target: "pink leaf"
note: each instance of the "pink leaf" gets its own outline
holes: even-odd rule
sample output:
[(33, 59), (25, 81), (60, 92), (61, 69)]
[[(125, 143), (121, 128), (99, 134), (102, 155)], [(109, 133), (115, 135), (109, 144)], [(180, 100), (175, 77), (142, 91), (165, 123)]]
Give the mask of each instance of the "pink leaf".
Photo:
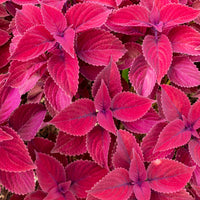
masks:
[(46, 154), (42, 153), (37, 153), (36, 160), (37, 169), (36, 171), (38, 179), (40, 186), (44, 192), (49, 192), (52, 188), (56, 186), (60, 183), (65, 182), (66, 177), (65, 176), (65, 172), (64, 168), (59, 161), (52, 157)]
[(86, 135), (94, 126), (96, 122), (96, 113), (93, 101), (92, 101), (88, 99), (80, 99), (75, 102), (71, 104), (66, 108), (62, 111), (55, 117), (51, 121), (51, 123), (55, 125), (58, 128), (63, 131), (73, 135), (76, 136)]
[(20, 40), (17, 47), (11, 57), (11, 59), (13, 59), (21, 61), (26, 61), (35, 58), (44, 53), (48, 50), (53, 47), (54, 43), (54, 39), (53, 38), (50, 34), (45, 28), (45, 27), (41, 25), (37, 25), (29, 29), (25, 33)]
[(48, 70), (51, 76), (54, 80), (57, 85), (63, 89), (66, 93), (67, 94), (71, 96), (76, 94), (78, 87), (78, 76), (79, 68), (77, 58), (73, 58), (68, 54), (64, 52), (60, 55), (54, 55), (49, 59), (48, 64)]
[(16, 173), (12, 172), (5, 172), (0, 170), (0, 180), (1, 184), (3, 184), (5, 188), (6, 188), (10, 191), (16, 194), (26, 194), (34, 191), (35, 187), (34, 179), (34, 175), (33, 170), (29, 171)]
[(104, 6), (93, 3), (87, 2), (86, 3), (82, 2), (84, 3), (74, 5), (67, 11), (66, 16), (68, 25), (73, 27), (77, 33), (83, 31), (93, 28), (102, 26), (105, 22), (106, 21), (109, 14), (110, 14), (110, 10), (109, 10), (105, 7)]
[(167, 72), (171, 64), (172, 58), (172, 49), (171, 44), (167, 36), (163, 34), (157, 37), (149, 35), (145, 36), (142, 47), (145, 58), (150, 66), (152, 66), (154, 70), (155, 70), (157, 75), (157, 80), (159, 84), (160, 82), (163, 77)]
[(0, 46), (1, 46), (7, 42), (9, 40), (10, 36), (8, 33), (8, 32), (5, 31), (0, 29)]
[(113, 98), (116, 94), (121, 92), (122, 90), (121, 82), (121, 78), (120, 73), (115, 62), (111, 61), (113, 60), (111, 58), (110, 64), (101, 71), (97, 76), (94, 82), (92, 89), (92, 93), (93, 97), (95, 97), (99, 88), (101, 84), (101, 80), (103, 79), (106, 85), (109, 92), (110, 97)]
[(20, 95), (18, 89), (13, 88), (5, 86), (0, 88), (0, 95), (1, 93), (0, 100), (0, 124), (7, 120), (12, 112), (19, 106), (20, 100)]
[(194, 19), (198, 16), (200, 12), (199, 11), (192, 8), (188, 6), (178, 4), (172, 3), (174, 4), (168, 4), (161, 9), (160, 12), (160, 22), (161, 20), (164, 24), (164, 27), (175, 26), (173, 25), (181, 24), (192, 21)]
[(72, 156), (82, 154), (86, 152), (86, 137), (84, 136), (78, 136), (80, 137), (69, 135), (61, 131), (60, 131), (57, 137), (56, 143), (54, 148), (52, 149), (51, 153), (58, 153), (66, 155), (68, 155)]
[(145, 7), (137, 5), (132, 5), (130, 6), (124, 7), (115, 11), (111, 13), (108, 19), (108, 23), (110, 22), (116, 25), (131, 26), (139, 26), (150, 27), (149, 22), (149, 12)]
[(112, 199), (119, 200), (126, 200), (131, 196), (133, 189), (133, 185), (131, 185), (131, 181), (129, 177), (128, 172), (126, 169), (122, 168), (118, 168), (112, 171), (108, 174), (96, 184), (95, 185), (89, 192), (89, 194), (90, 194), (97, 198), (104, 200), (114, 200)]
[(85, 0), (85, 2), (94, 2), (98, 4), (104, 5), (104, 6), (116, 8), (116, 1), (114, 0)]
[(118, 132), (117, 139), (117, 148), (115, 153), (113, 156), (113, 163), (115, 167), (115, 168), (120, 167), (122, 167), (128, 170), (130, 166), (131, 160), (133, 157), (133, 149), (135, 150), (138, 155), (139, 155), (141, 160), (143, 160), (143, 156), (140, 148), (138, 143), (137, 143), (135, 138), (132, 134), (127, 131), (123, 130), (119, 130)]
[(42, 200), (46, 197), (46, 193), (40, 190), (36, 190), (38, 191), (35, 191), (31, 193), (30, 193), (23, 199), (26, 200), (34, 200), (32, 199), (37, 200)]
[(7, 172), (24, 172), (30, 170), (35, 169), (35, 167), (30, 157), (26, 147), (24, 143), (15, 131), (8, 127), (4, 126), (1, 126), (2, 130), (14, 138), (10, 140), (5, 140), (1, 142), (0, 143), (0, 154), (5, 156), (1, 156), (0, 159), (0, 170)]
[(0, 128), (0, 142), (8, 140), (12, 140), (13, 138), (13, 137), (4, 131)]
[(45, 92), (45, 96), (48, 101), (54, 109), (58, 112), (59, 112), (69, 105), (70, 105), (71, 101), (71, 97), (64, 92), (61, 88), (59, 88), (51, 78), (50, 76), (45, 83), (44, 92)]
[(136, 58), (130, 69), (129, 75), (129, 79), (137, 93), (138, 94), (146, 97), (150, 95), (156, 83), (156, 79), (157, 77), (154, 69), (149, 66), (145, 60), (143, 56), (140, 56)]
[(24, 104), (17, 108), (13, 114), (11, 116), (9, 120), (9, 124), (20, 136), (23, 140), (27, 140), (29, 141), (34, 138), (42, 123), (44, 119), (46, 112), (46, 111), (43, 105), (41, 104)]
[(188, 120), (190, 123), (191, 124), (192, 124), (194, 129), (196, 129), (200, 128), (200, 101), (195, 102), (193, 105), (192, 105), (188, 115)]
[(94, 65), (102, 65), (106, 66), (108, 65), (110, 61), (110, 57), (112, 56), (114, 62), (118, 61), (118, 60), (126, 51), (123, 45), (119, 39), (110, 33), (101, 29), (90, 29), (92, 30), (85, 31), (80, 34), (77, 39), (77, 53), (79, 57), (79, 58), (88, 63)]
[(192, 55), (200, 55), (200, 49), (199, 51), (200, 41), (200, 33), (191, 27), (187, 26), (179, 26), (172, 28), (168, 35), (168, 37), (172, 45), (173, 51), (178, 53), (182, 53)]
[(173, 60), (172, 64), (169, 69), (168, 74), (169, 79), (174, 83), (182, 87), (192, 87), (200, 85), (200, 73), (196, 67), (196, 66), (188, 57), (182, 56), (184, 57), (174, 57)]
[(198, 139), (194, 139), (190, 140), (190, 141), (188, 145), (190, 154), (195, 163), (200, 167), (200, 140)]
[(25, 5), (24, 4), (21, 10), (17, 10), (15, 18), (16, 27), (20, 34), (22, 35), (30, 28), (37, 25), (43, 24), (43, 21), (40, 9), (39, 7), (29, 4)]
[(62, 10), (63, 7), (65, 2), (64, 0), (41, 0), (41, 3), (54, 7), (58, 9), (58, 10)]
[(150, 186), (149, 186), (148, 182), (143, 182), (142, 184), (141, 182), (139, 186), (138, 184), (133, 186), (133, 190), (137, 199), (138, 200), (150, 200), (151, 192)]
[(82, 198), (86, 198), (87, 194), (86, 191), (90, 189), (94, 184), (107, 174), (107, 170), (103, 168), (102, 168), (95, 163), (94, 162), (85, 160), (86, 161), (80, 160), (79, 160), (69, 164), (66, 168), (67, 180), (71, 180), (73, 184), (71, 184), (70, 189), (77, 197)]
[(175, 120), (170, 122), (167, 126), (165, 126), (159, 136), (158, 141), (155, 147), (154, 152), (161, 151), (169, 150), (170, 149), (184, 145), (190, 140), (191, 136), (191, 131), (190, 131), (186, 129), (185, 131), (185, 125), (183, 121), (179, 119), (175, 119)]
[(111, 142), (111, 138), (108, 132), (99, 126), (95, 126), (88, 134), (87, 137), (87, 147), (88, 151), (95, 162), (104, 168), (108, 169), (108, 157), (109, 147)]
[(183, 114), (186, 118), (187, 117), (190, 107), (190, 102), (186, 95), (180, 90), (172, 86), (168, 85), (162, 85), (161, 102), (162, 100), (162, 108), (166, 118), (168, 121), (172, 121), (178, 118), (181, 119)]
[(170, 193), (180, 191), (187, 183), (189, 181), (194, 170), (194, 168), (189, 167), (183, 164), (173, 160), (163, 159), (157, 159), (150, 164), (147, 170), (147, 175), (150, 187), (154, 190), (158, 192), (166, 193)]
[(113, 116), (118, 119), (123, 121), (128, 122), (136, 120), (140, 118), (150, 109), (152, 102), (153, 101), (147, 98), (143, 97), (142, 97), (130, 92), (124, 92), (117, 94), (112, 100), (111, 105), (111, 109), (113, 113)]
[(148, 162), (150, 162), (156, 159), (163, 158), (170, 154), (172, 151), (173, 153), (173, 149), (171, 150), (159, 152), (153, 153), (153, 151), (154, 149), (160, 134), (163, 129), (166, 125), (168, 123), (164, 122), (159, 122), (161, 123), (156, 124), (144, 138), (143, 138), (141, 146), (142, 151), (144, 156), (144, 160)]

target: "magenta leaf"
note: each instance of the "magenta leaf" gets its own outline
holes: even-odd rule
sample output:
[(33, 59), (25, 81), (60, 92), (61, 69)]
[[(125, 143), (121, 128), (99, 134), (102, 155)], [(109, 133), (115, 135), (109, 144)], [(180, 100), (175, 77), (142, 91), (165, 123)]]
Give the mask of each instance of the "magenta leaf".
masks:
[(99, 126), (95, 126), (87, 135), (87, 149), (94, 161), (102, 167), (108, 169), (108, 157), (109, 147), (111, 142), (111, 138), (108, 132), (101, 127)]
[(63, 89), (68, 95), (72, 96), (76, 94), (78, 87), (78, 78), (79, 68), (77, 58), (73, 58), (68, 54), (64, 52), (60, 55), (54, 55), (49, 59), (48, 64), (48, 70), (51, 76), (57, 85)]
[(116, 8), (116, 1), (114, 0), (85, 0), (85, 2), (94, 2), (105, 6), (110, 7)]
[(18, 135), (14, 130), (6, 126), (2, 126), (1, 129), (12, 137), (14, 138), (10, 140), (5, 140), (1, 142), (0, 143), (0, 154), (5, 156), (1, 156), (0, 159), (0, 170), (7, 172), (24, 172), (30, 170), (35, 169), (35, 166), (32, 161), (30, 157), (26, 147), (24, 143)]
[(101, 29), (93, 29), (82, 32), (78, 37), (77, 40), (77, 54), (79, 58), (88, 63), (94, 65), (102, 65), (106, 66), (108, 65), (110, 61), (110, 57), (112, 56), (114, 62), (118, 61), (119, 58), (122, 57), (126, 50), (120, 40), (116, 37), (110, 33)]
[(0, 46), (4, 45), (8, 40), (9, 40), (10, 36), (8, 33), (8, 32), (5, 31), (0, 29)]
[(17, 10), (15, 18), (16, 27), (20, 34), (22, 35), (30, 28), (37, 25), (43, 24), (43, 21), (41, 13), (40, 8), (32, 5), (30, 4), (26, 4), (28, 5), (23, 5), (22, 9), (21, 10)]
[(34, 175), (33, 170), (30, 171), (14, 173), (15, 172), (5, 172), (0, 170), (0, 180), (1, 184), (3, 184), (5, 188), (6, 188), (10, 191), (16, 194), (26, 194), (34, 191), (35, 187), (34, 179)]
[(69, 164), (66, 168), (67, 181), (68, 180), (73, 181), (70, 187), (70, 191), (72, 191), (77, 197), (82, 198), (86, 198), (87, 194), (86, 191), (91, 189), (92, 186), (103, 177), (107, 174), (107, 170), (103, 168), (102, 168), (95, 163), (91, 161), (85, 160), (86, 161), (80, 160), (79, 160)]
[(162, 108), (165, 116), (168, 121), (172, 121), (178, 118), (181, 119), (183, 114), (186, 118), (187, 117), (190, 107), (190, 102), (186, 95), (180, 90), (172, 86), (168, 85), (162, 85), (161, 102), (162, 100)]
[(139, 26), (150, 27), (149, 22), (149, 12), (145, 7), (137, 5), (131, 5), (117, 10), (110, 14), (109, 18), (108, 19), (108, 25), (110, 21), (113, 24), (117, 25), (132, 26)]
[(190, 110), (188, 114), (188, 120), (191, 125), (193, 125), (193, 128), (196, 129), (200, 128), (200, 101), (195, 102), (193, 105), (192, 105)]
[(58, 112), (59, 112), (65, 108), (69, 105), (70, 105), (71, 101), (71, 97), (69, 95), (65, 94), (65, 92), (53, 81), (51, 77), (50, 77), (46, 80), (44, 90), (45, 96), (48, 101), (54, 109)]
[(66, 15), (68, 26), (72, 25), (72, 26), (75, 30), (77, 33), (83, 31), (93, 28), (102, 26), (105, 22), (106, 21), (109, 14), (110, 14), (110, 10), (106, 9), (104, 6), (93, 3), (88, 2), (85, 3), (77, 4), (73, 6), (67, 11)]
[(158, 140), (160, 134), (163, 129), (167, 124), (166, 122), (161, 122), (157, 124), (156, 124), (144, 138), (143, 138), (141, 146), (142, 151), (144, 156), (144, 160), (148, 162), (150, 162), (157, 159), (166, 157), (168, 155), (173, 151), (173, 149), (171, 150), (159, 152), (153, 153), (155, 146)]
[(108, 174), (96, 184), (95, 185), (89, 192), (91, 195), (99, 199), (106, 200), (114, 200), (112, 199), (119, 200), (127, 200), (131, 195), (133, 191), (133, 185), (131, 185), (131, 181), (127, 170), (123, 168), (118, 168), (112, 171)]
[(153, 68), (156, 72), (157, 76), (157, 80), (159, 84), (160, 82), (163, 77), (167, 72), (171, 64), (172, 60), (172, 47), (170, 42), (167, 36), (163, 34), (161, 34), (161, 35), (157, 37), (149, 35), (145, 36), (142, 47), (143, 49), (144, 56), (147, 61), (148, 64), (153, 67)]
[(63, 131), (73, 135), (76, 136), (86, 135), (94, 126), (96, 122), (96, 113), (93, 101), (92, 101), (88, 99), (80, 99), (75, 102), (71, 104), (51, 120), (51, 123), (55, 125), (58, 128)]
[(43, 25), (37, 25), (27, 30), (20, 40), (17, 47), (11, 57), (13, 59), (21, 61), (26, 61), (35, 58), (44, 53), (48, 50), (53, 47), (54, 43), (54, 39), (53, 38)]
[(200, 166), (200, 140), (195, 138), (195, 139), (190, 140), (189, 144), (188, 145), (190, 154), (195, 163), (199, 166)]
[(173, 60), (172, 65), (171, 65), (167, 74), (170, 80), (177, 85), (181, 86), (182, 87), (192, 87), (200, 85), (200, 73), (196, 67), (196, 65), (187, 57), (184, 56), (180, 57), (174, 57)]
[(172, 3), (174, 4), (168, 4), (161, 9), (160, 12), (160, 22), (161, 20), (164, 24), (164, 27), (174, 26), (175, 25), (184, 23), (189, 22), (196, 18), (199, 14), (200, 13), (199, 10), (196, 10), (188, 6), (178, 4)]
[(94, 82), (92, 89), (92, 93), (93, 97), (95, 97), (99, 88), (101, 84), (102, 78), (104, 81), (104, 82), (106, 85), (109, 92), (110, 97), (113, 98), (116, 94), (121, 92), (122, 91), (121, 80), (120, 73), (115, 62), (112, 61), (112, 58), (108, 66), (105, 67), (97, 76)]
[(49, 192), (49, 191), (60, 183), (65, 182), (66, 177), (65, 176), (65, 172), (64, 168), (60, 162), (54, 158), (46, 154), (42, 153), (37, 153), (36, 158), (36, 163), (37, 167), (36, 171), (38, 179), (40, 186), (44, 192)]
[(185, 130), (185, 125), (183, 121), (179, 119), (175, 119), (175, 120), (170, 122), (167, 126), (164, 127), (159, 136), (158, 141), (155, 147), (154, 152), (161, 151), (169, 150), (170, 149), (184, 145), (190, 140), (191, 136), (191, 131), (186, 129)]
[(0, 128), (0, 142), (2, 142), (8, 140), (12, 140), (13, 138), (13, 137), (4, 131)]
[(44, 119), (46, 112), (45, 107), (41, 104), (24, 104), (17, 108), (11, 116), (9, 120), (9, 124), (20, 136), (23, 140), (29, 141), (34, 138), (42, 123)]
[(13, 88), (5, 86), (0, 88), (0, 95), (1, 93), (0, 100), (0, 124), (7, 120), (12, 112), (19, 106), (20, 102), (20, 95), (18, 89)]
[(148, 65), (143, 56), (138, 56), (135, 60), (130, 69), (129, 75), (129, 79), (137, 93), (138, 94), (146, 97), (150, 95), (156, 83), (157, 76), (154, 69)]
[(0, 46), (0, 69), (6, 65), (7, 63), (8, 65), (10, 55), (8, 42), (7, 44), (6, 44), (2, 46)]
[(82, 154), (86, 152), (86, 137), (84, 136), (75, 136), (69, 135), (61, 131), (60, 131), (57, 137), (56, 143), (54, 148), (52, 149), (51, 153), (58, 153), (66, 155), (70, 155), (70, 156)]
[(40, 190), (36, 190), (38, 191), (33, 191), (35, 192), (30, 193), (27, 195), (26, 196), (24, 199), (25, 200), (34, 200), (32, 199), (37, 200), (42, 200), (46, 197), (46, 193)]
[(41, 0), (40, 2), (47, 5), (57, 8), (58, 10), (62, 10), (63, 6), (65, 2), (64, 0)]
[(138, 200), (150, 200), (151, 192), (150, 186), (149, 186), (148, 182), (143, 182), (138, 185), (139, 184), (137, 184), (133, 186), (133, 190), (137, 199)]
[(200, 45), (200, 33), (191, 27), (187, 26), (177, 26), (177, 27), (172, 28), (168, 35), (168, 37), (172, 45), (173, 51), (178, 53), (182, 53), (192, 55), (198, 55), (200, 54), (200, 50), (198, 49)]
[(173, 160), (165, 159), (157, 159), (150, 164), (147, 170), (147, 175), (150, 187), (154, 190), (158, 192), (166, 193), (170, 193), (180, 191), (187, 183), (189, 181), (194, 170), (194, 167), (189, 167), (183, 164)]
[(117, 94), (112, 100), (111, 105), (111, 109), (113, 113), (113, 116), (118, 119), (123, 121), (128, 122), (136, 120), (142, 117), (150, 108), (153, 101), (147, 98), (139, 96), (133, 93), (129, 92), (124, 92)]
[(120, 167), (122, 167), (128, 170), (130, 166), (131, 161), (133, 157), (133, 148), (139, 156), (142, 161), (143, 159), (143, 157), (142, 152), (135, 138), (132, 134), (127, 131), (123, 130), (119, 130), (117, 136), (117, 147), (116, 151), (113, 156), (113, 163), (115, 167), (115, 168)]

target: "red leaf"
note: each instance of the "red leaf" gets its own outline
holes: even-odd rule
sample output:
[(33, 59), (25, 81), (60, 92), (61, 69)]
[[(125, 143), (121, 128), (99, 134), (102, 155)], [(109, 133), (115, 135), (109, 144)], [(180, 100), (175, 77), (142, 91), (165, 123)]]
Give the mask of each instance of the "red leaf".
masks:
[(85, 2), (94, 2), (105, 6), (110, 7), (116, 8), (116, 4), (115, 0), (85, 0)]
[(84, 136), (78, 136), (80, 137), (69, 135), (61, 131), (60, 131), (57, 137), (56, 143), (54, 148), (52, 149), (51, 153), (58, 153), (66, 155), (68, 155), (72, 156), (82, 154), (86, 152), (87, 151), (86, 146), (86, 137)]
[(89, 2), (87, 3), (88, 2), (84, 3), (76, 4), (73, 6), (68, 10), (67, 9), (66, 15), (68, 26), (72, 25), (72, 26), (75, 30), (77, 33), (83, 31), (93, 28), (102, 26), (105, 22), (106, 21), (109, 14), (110, 14), (110, 10), (109, 10), (105, 7), (104, 6)]
[(191, 27), (187, 26), (178, 26), (176, 27), (172, 28), (168, 35), (169, 40), (171, 41), (172, 47), (174, 52), (187, 54), (192, 55), (200, 55), (200, 49), (199, 51), (200, 41), (200, 33)]
[(90, 194), (97, 198), (104, 200), (114, 200), (112, 199), (119, 200), (126, 200), (131, 196), (133, 189), (133, 185), (131, 185), (131, 181), (129, 177), (128, 172), (126, 169), (122, 168), (118, 168), (112, 171), (108, 174), (93, 187), (89, 192), (89, 194)]
[(0, 46), (0, 69), (6, 65), (7, 65), (9, 61), (10, 51), (9, 53), (9, 48), (10, 46), (8, 42), (7, 44), (6, 44), (2, 46)]
[(195, 139), (190, 140), (189, 144), (188, 145), (190, 154), (195, 163), (200, 167), (200, 140), (195, 138)]
[(24, 172), (30, 170), (35, 169), (35, 167), (30, 157), (26, 147), (24, 143), (15, 131), (8, 127), (4, 126), (1, 126), (2, 130), (14, 138), (10, 140), (5, 140), (1, 142), (0, 143), (0, 154), (5, 156), (1, 156), (0, 159), (0, 170), (7, 172)]
[(199, 128), (200, 128), (200, 101), (195, 102), (193, 105), (192, 105), (190, 110), (188, 114), (188, 120), (191, 125), (193, 125), (193, 127), (195, 130)]
[(187, 117), (190, 107), (190, 102), (186, 95), (180, 90), (172, 86), (168, 85), (162, 85), (161, 102), (162, 100), (162, 108), (166, 118), (168, 121), (172, 121), (178, 118), (181, 119), (183, 114), (186, 118)]
[(130, 69), (129, 75), (129, 79), (137, 93), (138, 94), (146, 97), (150, 95), (156, 83), (156, 75), (155, 70), (148, 65), (143, 56), (140, 56), (136, 58)]
[(112, 100), (111, 105), (111, 109), (113, 113), (113, 116), (118, 119), (123, 121), (128, 122), (136, 120), (142, 117), (150, 108), (153, 101), (144, 97), (142, 97), (130, 92), (124, 92), (117, 94)]
[(88, 133), (87, 138), (87, 148), (93, 160), (98, 164), (104, 168), (108, 169), (108, 156), (109, 148), (111, 141), (111, 139), (109, 133), (105, 130), (99, 126), (96, 126)]
[(0, 46), (1, 46), (7, 42), (9, 40), (10, 36), (6, 31), (0, 29)]
[(109, 92), (110, 97), (113, 98), (116, 94), (121, 92), (122, 91), (121, 80), (121, 76), (119, 71), (115, 62), (111, 61), (113, 60), (111, 58), (110, 64), (101, 71), (97, 76), (94, 82), (92, 89), (92, 93), (93, 97), (95, 97), (99, 88), (101, 84), (102, 79), (103, 79), (106, 85)]
[(110, 33), (101, 29), (90, 29), (92, 30), (85, 31), (80, 34), (77, 39), (77, 53), (79, 57), (79, 58), (88, 63), (94, 65), (102, 65), (106, 66), (110, 63), (110, 59), (112, 56), (114, 62), (118, 61), (118, 60), (126, 51), (124, 47), (124, 46), (119, 39)]
[(12, 140), (13, 138), (13, 137), (4, 131), (0, 128), (0, 142), (8, 140)]
[(34, 175), (33, 170), (29, 171), (16, 173), (12, 172), (5, 172), (0, 170), (0, 181), (2, 185), (10, 191), (16, 194), (26, 194), (34, 191), (35, 187), (34, 179)]
[(34, 138), (42, 123), (44, 119), (46, 112), (46, 111), (43, 105), (41, 104), (24, 104), (17, 108), (11, 116), (9, 120), (9, 124), (20, 136), (23, 140), (29, 141)]
[(152, 66), (156, 72), (157, 76), (157, 82), (160, 83), (163, 77), (167, 72), (171, 64), (172, 58), (172, 49), (171, 44), (167, 36), (163, 34), (160, 34), (162, 35), (156, 37), (154, 36), (149, 35), (145, 36), (142, 47), (145, 58), (150, 66)]
[(43, 21), (40, 9), (39, 7), (29, 4), (25, 5), (24, 4), (21, 10), (17, 10), (15, 17), (15, 19), (16, 27), (20, 34), (22, 35), (30, 28), (37, 25), (43, 24)]
[(63, 7), (65, 2), (64, 0), (41, 0), (40, 2), (47, 5), (57, 8), (58, 10), (62, 10)]
[(142, 161), (143, 160), (143, 156), (140, 148), (138, 143), (137, 143), (135, 138), (132, 134), (127, 131), (123, 130), (119, 130), (118, 132), (117, 139), (117, 148), (115, 153), (113, 156), (113, 163), (115, 167), (115, 168), (120, 167), (122, 167), (128, 170), (130, 166), (131, 161), (133, 157), (133, 148), (140, 157)]
[(96, 113), (93, 101), (92, 101), (88, 99), (80, 99), (75, 102), (71, 104), (66, 108), (62, 111), (55, 117), (51, 121), (51, 123), (55, 125), (58, 128), (63, 131), (73, 135), (76, 136), (86, 135), (94, 126), (96, 122)]
[(147, 175), (149, 182), (150, 187), (154, 190), (158, 192), (166, 193), (170, 193), (180, 191), (187, 183), (189, 181), (194, 170), (194, 168), (188, 167), (187, 166), (183, 164), (173, 160), (163, 159), (157, 159), (150, 164), (147, 170)]
[(65, 172), (64, 168), (60, 162), (54, 158), (46, 154), (42, 153), (37, 153), (36, 160), (37, 169), (36, 170), (37, 175), (40, 186), (44, 192), (48, 192), (53, 188), (57, 186), (58, 184), (66, 181)]
[(150, 27), (149, 22), (149, 12), (145, 7), (137, 5), (132, 5), (130, 6), (124, 7), (120, 9), (116, 10), (109, 15), (108, 22), (108, 23), (112, 22), (111, 23), (116, 25), (131, 26), (139, 26)]
[(56, 84), (64, 90), (68, 95), (72, 96), (76, 94), (78, 87), (78, 78), (79, 68), (77, 58), (73, 58), (68, 54), (64, 52), (60, 55), (54, 55), (49, 59), (48, 64), (48, 70), (51, 76), (54, 80)]
[(30, 193), (23, 199), (26, 200), (34, 200), (32, 199), (37, 200), (42, 200), (46, 197), (46, 193), (42, 192), (44, 191), (38, 190), (37, 191)]
[(165, 126), (159, 136), (158, 141), (155, 147), (154, 152), (169, 150), (170, 149), (184, 145), (190, 140), (191, 136), (191, 131), (187, 130), (185, 130), (185, 125), (183, 121), (179, 119), (175, 119), (175, 120), (170, 122), (167, 126)]
[(102, 168), (95, 163), (94, 162), (85, 160), (86, 161), (80, 160), (79, 160), (69, 164), (66, 168), (67, 180), (73, 181), (72, 182), (73, 184), (71, 185), (70, 190), (71, 191), (78, 197), (81, 198), (86, 198), (87, 194), (86, 191), (90, 189), (95, 183), (107, 174), (107, 170), (103, 168)]
[(29, 29), (25, 33), (20, 40), (17, 47), (11, 57), (11, 59), (13, 59), (21, 61), (26, 61), (35, 58), (44, 53), (48, 50), (53, 47), (54, 43), (54, 39), (53, 38), (50, 34), (45, 28), (45, 27), (41, 25), (37, 25)]
[(50, 76), (46, 81), (45, 84), (44, 90), (45, 96), (48, 101), (51, 105), (57, 112), (58, 113), (69, 105), (70, 105), (71, 101), (71, 97), (68, 95), (60, 88), (55, 83), (51, 78)]
[(149, 186), (148, 182), (144, 182), (139, 185), (135, 185), (133, 186), (133, 190), (137, 199), (138, 200), (150, 200), (151, 194), (151, 190)]
[(196, 67), (196, 65), (187, 57), (183, 56), (181, 57), (174, 57), (173, 60), (172, 64), (169, 69), (168, 73), (167, 73), (170, 80), (177, 85), (181, 86), (182, 87), (192, 87), (200, 85), (200, 73)]
[(161, 9), (160, 12), (160, 22), (161, 20), (164, 24), (164, 27), (175, 26), (173, 25), (181, 24), (192, 21), (194, 19), (200, 14), (200, 11), (198, 10), (196, 10), (188, 6), (172, 3), (173, 4), (168, 4)]
[(1, 93), (0, 100), (0, 124), (6, 121), (9, 117), (12, 112), (19, 106), (20, 102), (20, 95), (18, 89), (13, 88), (5, 86), (0, 88), (0, 95)]

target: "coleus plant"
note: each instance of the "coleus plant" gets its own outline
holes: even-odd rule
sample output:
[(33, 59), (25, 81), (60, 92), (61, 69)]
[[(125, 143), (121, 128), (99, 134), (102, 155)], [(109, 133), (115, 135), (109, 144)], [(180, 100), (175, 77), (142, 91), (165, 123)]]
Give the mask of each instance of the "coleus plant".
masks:
[(77, 199), (96, 200), (130, 200), (134, 199), (141, 200), (178, 199), (187, 200), (200, 199), (200, 138), (199, 134), (200, 126), (200, 103), (199, 98), (200, 72), (199, 68), (200, 42), (199, 10), (200, 6), (198, 0), (88, 0), (61, 1), (31, 0), (0, 0), (0, 152), (0, 176), (1, 192), (4, 199), (16, 200), (73, 200)]

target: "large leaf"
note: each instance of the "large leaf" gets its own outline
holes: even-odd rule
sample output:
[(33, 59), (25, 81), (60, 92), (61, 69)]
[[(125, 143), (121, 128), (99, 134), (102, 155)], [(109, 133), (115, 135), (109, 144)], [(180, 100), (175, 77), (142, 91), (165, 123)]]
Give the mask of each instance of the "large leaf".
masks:
[(111, 105), (111, 109), (113, 113), (113, 116), (118, 119), (126, 122), (127, 121), (128, 122), (136, 120), (142, 117), (150, 108), (153, 101), (147, 98), (139, 96), (133, 93), (129, 92), (124, 92), (117, 94), (112, 100)]
[(93, 187), (88, 193), (99, 199), (104, 200), (114, 200), (112, 199), (119, 200), (126, 200), (131, 196), (133, 189), (133, 185), (131, 185), (131, 181), (127, 170), (123, 168), (118, 168), (112, 171), (108, 174)]
[(73, 181), (70, 187), (70, 191), (72, 191), (77, 197), (82, 198), (86, 198), (87, 194), (86, 191), (90, 189), (94, 184), (107, 174), (107, 170), (104, 168), (102, 168), (95, 163), (94, 162), (85, 160), (86, 161), (80, 160), (79, 160), (69, 164), (66, 168), (67, 181), (68, 180)]
[(54, 43), (54, 39), (53, 38), (43, 25), (38, 25), (27, 30), (20, 40), (17, 46), (17, 47), (11, 57), (12, 59), (22, 61), (26, 61), (35, 58), (44, 53), (48, 50), (53, 47)]
[(79, 68), (77, 58), (73, 58), (68, 54), (64, 52), (63, 53), (63, 54), (58, 55), (54, 55), (49, 59), (48, 64), (48, 70), (51, 76), (54, 80), (57, 85), (63, 89), (66, 93), (67, 94), (72, 96), (76, 94), (78, 87), (78, 78)]
[(86, 135), (94, 126), (96, 122), (96, 113), (93, 101), (92, 101), (88, 99), (80, 99), (75, 102), (71, 104), (51, 120), (51, 123), (55, 125), (58, 128), (63, 131), (73, 135), (76, 136)]
[(147, 170), (147, 177), (151, 188), (156, 191), (164, 193), (170, 193), (180, 191), (187, 183), (190, 179), (194, 170), (194, 168), (193, 167), (189, 167), (183, 164), (173, 160), (165, 159), (157, 159), (150, 164)]
[(68, 26), (72, 25), (76, 32), (84, 31), (89, 29), (102, 26), (105, 22), (107, 18), (110, 13), (110, 10), (106, 9), (104, 6), (88, 2), (85, 3), (77, 4), (73, 6), (67, 11), (66, 15)]
[(42, 123), (44, 119), (46, 112), (45, 107), (41, 104), (24, 104), (17, 108), (11, 116), (9, 120), (9, 124), (20, 136), (23, 140), (27, 140), (28, 141), (34, 138)]
[(150, 66), (152, 66), (156, 72), (157, 76), (157, 80), (159, 84), (160, 82), (163, 77), (167, 72), (171, 64), (172, 58), (172, 49), (171, 44), (167, 36), (163, 34), (159, 35), (161, 36), (155, 36), (149, 35), (145, 36), (142, 47), (145, 58)]
[(102, 65), (106, 66), (108, 65), (110, 61), (110, 57), (112, 56), (114, 62), (115, 61), (116, 62), (126, 51), (124, 47), (124, 46), (119, 39), (110, 33), (101, 29), (90, 29), (92, 30), (85, 31), (80, 34), (77, 39), (77, 53), (79, 57), (80, 58), (84, 61), (90, 64), (95, 65)]
[(142, 183), (134, 185), (133, 188), (134, 193), (137, 199), (138, 200), (150, 200), (151, 192), (150, 186), (149, 186), (148, 182), (142, 182)]
[(0, 154), (4, 156), (1, 156), (0, 159), (0, 170), (7, 172), (24, 172), (30, 170), (35, 169), (35, 166), (32, 161), (30, 157), (26, 147), (24, 143), (18, 135), (14, 130), (8, 127), (4, 126), (1, 126), (2, 130), (14, 138), (10, 140), (5, 140), (1, 142), (0, 143)]
[(200, 140), (195, 138), (196, 139), (192, 139), (189, 143), (188, 145), (190, 154), (195, 163), (200, 167)]

